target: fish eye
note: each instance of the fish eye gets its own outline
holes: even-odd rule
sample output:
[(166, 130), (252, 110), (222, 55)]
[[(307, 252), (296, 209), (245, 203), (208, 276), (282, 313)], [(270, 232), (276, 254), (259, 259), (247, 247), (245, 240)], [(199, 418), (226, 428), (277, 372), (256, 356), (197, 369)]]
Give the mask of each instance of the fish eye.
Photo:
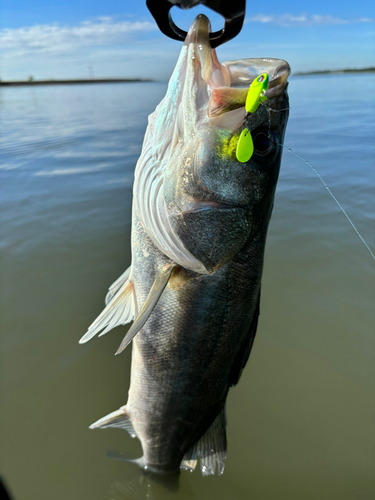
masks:
[(277, 135), (273, 130), (267, 129), (263, 129), (255, 133), (253, 137), (254, 151), (254, 156), (261, 160), (264, 159), (268, 159), (277, 152), (278, 148), (278, 139)]

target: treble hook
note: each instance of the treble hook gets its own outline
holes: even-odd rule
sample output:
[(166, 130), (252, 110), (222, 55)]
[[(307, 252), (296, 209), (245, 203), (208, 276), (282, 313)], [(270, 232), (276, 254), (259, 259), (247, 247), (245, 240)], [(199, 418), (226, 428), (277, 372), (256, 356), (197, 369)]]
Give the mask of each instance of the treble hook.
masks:
[(170, 11), (174, 4), (182, 9), (189, 9), (199, 4), (202, 4), (224, 17), (225, 21), (224, 27), (220, 30), (210, 34), (211, 47), (215, 48), (235, 37), (241, 31), (245, 15), (246, 0), (146, 0), (147, 6), (154, 18), (161, 32), (170, 38), (181, 41), (185, 40), (187, 33), (176, 26), (172, 19)]

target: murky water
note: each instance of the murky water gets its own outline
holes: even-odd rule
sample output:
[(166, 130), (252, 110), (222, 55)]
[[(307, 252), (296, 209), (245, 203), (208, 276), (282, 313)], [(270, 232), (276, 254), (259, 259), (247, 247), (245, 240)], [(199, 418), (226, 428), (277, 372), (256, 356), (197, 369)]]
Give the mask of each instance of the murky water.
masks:
[[(106, 456), (113, 451), (133, 457), (140, 456), (140, 445), (122, 430), (89, 431), (87, 425), (127, 402), (131, 350), (115, 357), (125, 326), (80, 347), (78, 340), (102, 308), (106, 289), (130, 263), (130, 221), (133, 173), (149, 114), (165, 93), (165, 83), (64, 87), (2, 89), (0, 93), (1, 137), (1, 252), (2, 406), (2, 472), (14, 500), (153, 499), (284, 500), (365, 500), (375, 498), (375, 430), (373, 420), (375, 401), (374, 268), (372, 259), (313, 172), (303, 163), (285, 151), (267, 245), (259, 327), (252, 354), (238, 386), (230, 391), (228, 402), (228, 455), (224, 476), (203, 478), (198, 471), (181, 473), (179, 485), (164, 486), (151, 481), (135, 466)], [(375, 245), (372, 221), (374, 214), (374, 107), (370, 108), (375, 88), (375, 75), (292, 78), (290, 86), (291, 114), (285, 143), (316, 166), (373, 249)]]

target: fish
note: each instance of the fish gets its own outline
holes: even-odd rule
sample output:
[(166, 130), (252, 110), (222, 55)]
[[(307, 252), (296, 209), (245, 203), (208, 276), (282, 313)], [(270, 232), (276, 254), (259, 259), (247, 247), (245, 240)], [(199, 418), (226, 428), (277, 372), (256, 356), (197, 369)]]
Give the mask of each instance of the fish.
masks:
[[(124, 429), (141, 441), (143, 456), (135, 462), (155, 474), (173, 474), (183, 469), (193, 471), (199, 462), (202, 475), (222, 474), (225, 466), (227, 445), (225, 405), (229, 389), (237, 384), (249, 357), (257, 330), (262, 272), (267, 231), (273, 207), (289, 107), (287, 90), (290, 67), (286, 61), (272, 58), (245, 59), (220, 63), (209, 42), (210, 22), (206, 16), (199, 14), (190, 28), (168, 85), (166, 95), (150, 116), (134, 178), (131, 240), (132, 264), (109, 289), (106, 298), (106, 306), (79, 342), (85, 343), (96, 335), (102, 336), (115, 327), (133, 321), (116, 354), (121, 353), (132, 341), (131, 380), (127, 404), (91, 424), (91, 429), (112, 427)], [(267, 99), (253, 114), (246, 113), (245, 102), (250, 84), (263, 72), (269, 75)], [(237, 143), (244, 126), (251, 132), (255, 150), (248, 162), (240, 163), (236, 157)]]

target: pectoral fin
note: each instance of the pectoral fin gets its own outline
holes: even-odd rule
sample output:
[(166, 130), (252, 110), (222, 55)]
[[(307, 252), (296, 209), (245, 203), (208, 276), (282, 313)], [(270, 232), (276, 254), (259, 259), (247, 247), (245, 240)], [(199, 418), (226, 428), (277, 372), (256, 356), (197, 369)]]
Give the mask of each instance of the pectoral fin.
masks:
[(128, 281), (130, 275), (131, 269), (131, 265), (113, 284), (109, 287), (108, 292), (105, 298), (105, 303), (107, 306), (112, 299), (126, 282)]
[(155, 280), (145, 301), (136, 319), (127, 333), (115, 354), (120, 354), (127, 346), (144, 325), (148, 319), (156, 305), (169, 280), (170, 276), (176, 264), (169, 264), (162, 268), (157, 274)]

